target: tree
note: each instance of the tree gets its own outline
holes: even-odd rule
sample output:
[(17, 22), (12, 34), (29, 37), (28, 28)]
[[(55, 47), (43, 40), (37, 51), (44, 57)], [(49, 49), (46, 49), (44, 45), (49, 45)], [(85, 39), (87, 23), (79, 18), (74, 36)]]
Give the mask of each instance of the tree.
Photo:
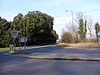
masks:
[(90, 16), (87, 20), (87, 27), (89, 35), (89, 38), (93, 38), (93, 32), (94, 26), (93, 25), (93, 21), (91, 17)]
[(10, 22), (7, 22), (7, 20), (3, 18), (0, 17), (0, 47), (4, 47), (9, 46), (11, 39), (9, 32), (10, 24)]
[(98, 22), (95, 24), (95, 28), (97, 41), (99, 41), (98, 36), (98, 32), (100, 32), (100, 26)]
[(84, 18), (83, 13), (78, 13), (77, 16), (79, 28), (79, 31), (78, 32), (81, 40), (82, 40), (86, 39), (87, 27), (87, 20)]
[(67, 32), (70, 32), (72, 34), (73, 38), (72, 41), (73, 39), (73, 43), (78, 43), (79, 34), (78, 33), (78, 26), (76, 25), (70, 25), (66, 27)]
[(39, 11), (34, 11), (30, 12), (30, 11), (25, 15), (24, 15), (20, 13), (13, 18), (13, 21), (9, 22), (7, 20), (0, 17), (0, 47), (4, 47), (9, 46), (10, 43), (13, 43), (11, 35), (9, 32), (11, 30), (19, 30), (20, 32), (17, 38), (16, 39), (16, 45), (18, 45), (18, 39), (23, 36), (26, 36), (28, 39), (28, 45), (38, 44), (42, 44), (55, 43), (58, 38), (58, 35), (54, 29), (53, 31), (53, 24), (54, 18), (51, 16), (45, 13), (43, 13)]
[(87, 27), (87, 21), (85, 20), (84, 32), (84, 38), (86, 39)]
[(56, 41), (58, 37), (58, 36), (54, 30), (53, 29), (53, 22), (54, 18), (50, 16), (45, 13), (43, 13), (39, 11), (34, 11), (30, 12), (30, 11), (24, 16), (20, 13), (16, 16), (14, 17), (13, 24), (15, 25), (15, 29), (22, 31), (20, 32), (20, 36), (26, 36), (28, 39), (28, 43), (29, 45), (36, 44), (51, 43), (57, 42)]
[(72, 43), (73, 41), (73, 37), (71, 33), (69, 32), (63, 32), (62, 36), (61, 37), (61, 42), (64, 43)]
[(14, 30), (21, 30), (23, 28), (23, 24), (22, 19), (23, 21), (23, 15), (20, 13), (14, 17), (13, 20), (12, 25), (14, 26), (13, 29)]
[(83, 40), (85, 38), (84, 33), (84, 24), (83, 19), (80, 19), (79, 22), (79, 32), (78, 30), (80, 37), (80, 39)]

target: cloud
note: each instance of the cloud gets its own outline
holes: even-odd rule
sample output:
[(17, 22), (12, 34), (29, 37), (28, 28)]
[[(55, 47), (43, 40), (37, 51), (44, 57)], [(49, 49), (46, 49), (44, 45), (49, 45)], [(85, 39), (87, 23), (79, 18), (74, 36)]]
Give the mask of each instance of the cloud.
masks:
[(63, 31), (61, 30), (66, 29), (67, 22), (68, 24), (71, 20), (71, 17), (66, 18), (68, 17), (58, 17), (60, 18), (55, 18), (54, 21), (54, 26), (53, 27), (55, 31), (56, 29), (56, 31), (59, 36), (60, 39), (62, 34)]
[(62, 3), (63, 3), (64, 0), (52, 0), (48, 1), (46, 3), (46, 1), (43, 3), (39, 4), (39, 6), (45, 6), (50, 7), (60, 5)]
[[(56, 6), (61, 4), (66, 0), (43, 0), (45, 1), (41, 0), (35, 0), (37, 1), (33, 0), (4, 0), (3, 3), (4, 3), (11, 6), (13, 6), (17, 5), (15, 6), (19, 5), (19, 6), (23, 5), (24, 7), (28, 7), (32, 5), (37, 7), (41, 7), (39, 6), (44, 7), (51, 7)], [(10, 2), (10, 3), (9, 4), (9, 2)]]
[(54, 21), (54, 25), (64, 25), (71, 21), (71, 18), (63, 17), (58, 17), (60, 18), (55, 18)]
[(17, 13), (16, 13), (10, 17), (10, 21), (13, 21), (13, 18), (19, 14)]
[(49, 7), (56, 6), (66, 3), (72, 3), (74, 1), (74, 3), (76, 3), (82, 0), (52, 0), (49, 1), (47, 0), (47, 3), (46, 1), (43, 3), (39, 4), (39, 6), (48, 6)]

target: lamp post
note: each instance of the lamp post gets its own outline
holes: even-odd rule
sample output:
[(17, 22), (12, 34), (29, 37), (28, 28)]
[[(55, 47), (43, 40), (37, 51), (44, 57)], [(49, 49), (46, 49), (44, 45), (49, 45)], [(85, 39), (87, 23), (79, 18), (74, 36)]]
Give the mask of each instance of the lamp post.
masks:
[[(69, 10), (64, 10), (67, 12), (71, 12), (72, 18), (72, 27), (74, 24), (73, 13), (73, 11)], [(73, 42), (75, 42), (75, 38), (73, 36)], [(77, 39), (78, 41), (78, 38)]]
[(72, 25), (74, 25), (73, 16), (73, 11), (69, 10), (64, 10), (67, 12), (71, 12), (72, 18)]

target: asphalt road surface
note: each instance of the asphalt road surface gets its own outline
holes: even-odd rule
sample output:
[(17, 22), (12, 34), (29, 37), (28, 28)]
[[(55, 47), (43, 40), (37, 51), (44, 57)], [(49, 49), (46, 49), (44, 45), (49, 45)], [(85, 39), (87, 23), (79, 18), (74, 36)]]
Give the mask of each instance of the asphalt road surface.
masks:
[[(20, 57), (18, 57), (6, 56), (2, 54), (9, 52), (7, 51), (0, 51), (0, 75), (100, 75), (100, 61), (76, 61), (60, 60), (52, 60), (36, 59), (31, 59)], [(73, 53), (90, 54), (100, 54), (100, 53), (99, 49), (91, 48), (66, 48), (60, 47), (51, 46), (47, 47), (37, 48), (25, 50), (17, 50), (18, 53), (18, 51), (25, 52), (42, 53)]]

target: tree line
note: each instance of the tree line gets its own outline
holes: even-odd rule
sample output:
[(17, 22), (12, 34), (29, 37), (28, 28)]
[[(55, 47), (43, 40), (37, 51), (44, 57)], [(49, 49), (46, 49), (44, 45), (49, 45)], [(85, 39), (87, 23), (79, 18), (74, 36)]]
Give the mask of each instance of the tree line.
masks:
[[(61, 37), (60, 42), (65, 43), (72, 43), (87, 42), (98, 42), (99, 41), (98, 36), (99, 31), (100, 33), (100, 25), (97, 21), (94, 25), (92, 18), (84, 16), (82, 12), (76, 14), (76, 18), (74, 20), (74, 25), (71, 24), (67, 25), (66, 29), (64, 30)], [(92, 32), (95, 31), (95, 33)]]
[(21, 13), (20, 13), (13, 18), (13, 21), (8, 22), (7, 20), (1, 17), (0, 18), (0, 47), (5, 47), (9, 46), (9, 44), (13, 43), (13, 39), (10, 33), (9, 32), (9, 31), (16, 30), (20, 31), (17, 38), (16, 39), (16, 45), (20, 44), (19, 43), (19, 38), (23, 36), (26, 36), (28, 38), (27, 45), (42, 44), (55, 43), (58, 38), (58, 35), (54, 29), (53, 31), (53, 24), (54, 18), (51, 16), (45, 13), (43, 13), (39, 11), (30, 11), (25, 15), (24, 15)]

